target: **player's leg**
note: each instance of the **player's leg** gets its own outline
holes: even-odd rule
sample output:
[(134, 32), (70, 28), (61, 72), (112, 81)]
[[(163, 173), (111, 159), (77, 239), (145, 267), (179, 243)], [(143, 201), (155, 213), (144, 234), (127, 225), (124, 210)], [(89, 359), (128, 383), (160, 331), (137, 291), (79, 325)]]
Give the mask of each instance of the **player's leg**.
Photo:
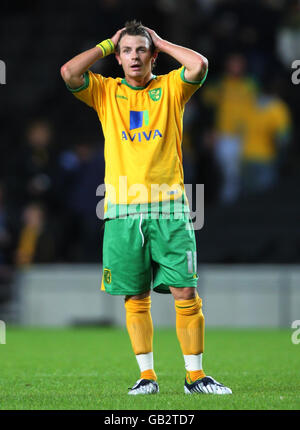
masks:
[(151, 302), (150, 291), (143, 294), (132, 296), (126, 296), (125, 300), (126, 318), (126, 325), (134, 353), (136, 357), (141, 372), (140, 377), (142, 379), (158, 380), (154, 370), (153, 359), (153, 326), (151, 314)]
[(151, 246), (152, 257), (157, 264), (154, 282), (154, 290), (158, 292), (171, 292), (175, 298), (176, 320), (176, 329), (179, 342), (184, 356), (186, 370), (185, 393), (199, 393), (230, 394), (231, 390), (216, 381), (212, 378), (205, 375), (202, 366), (202, 356), (204, 349), (204, 317), (202, 311), (202, 301), (196, 290), (198, 277), (197, 272), (196, 242), (191, 220), (170, 218), (153, 221), (153, 227), (152, 236), (154, 240)]
[(103, 274), (102, 289), (113, 295), (125, 295), (126, 322), (129, 334), (134, 351), (142, 367), (142, 372), (148, 370), (148, 375), (154, 377), (154, 372), (153, 365), (150, 361), (151, 355), (153, 360), (152, 342), (153, 336), (153, 328), (150, 310), (151, 302), (150, 298), (151, 276), (151, 261), (149, 245), (147, 241), (147, 235), (144, 227), (144, 237), (141, 237), (140, 230), (140, 219), (130, 217), (126, 218), (110, 220), (106, 222), (105, 227), (103, 246)]
[(195, 288), (178, 288), (170, 287), (170, 290), (175, 300), (176, 320), (176, 329), (177, 335), (185, 361), (186, 375), (184, 390), (186, 394), (202, 393), (203, 394), (232, 394), (231, 390), (218, 382), (214, 378), (205, 375), (202, 366), (202, 355), (204, 351), (204, 317), (202, 311), (202, 300), (198, 295)]
[(184, 357), (186, 372), (186, 379), (191, 383), (205, 376), (202, 366), (202, 356), (204, 349), (204, 329), (205, 323), (202, 311), (202, 300), (198, 295), (195, 287), (184, 287), (182, 288), (170, 287), (170, 290), (175, 300), (176, 322), (176, 331), (178, 340)]

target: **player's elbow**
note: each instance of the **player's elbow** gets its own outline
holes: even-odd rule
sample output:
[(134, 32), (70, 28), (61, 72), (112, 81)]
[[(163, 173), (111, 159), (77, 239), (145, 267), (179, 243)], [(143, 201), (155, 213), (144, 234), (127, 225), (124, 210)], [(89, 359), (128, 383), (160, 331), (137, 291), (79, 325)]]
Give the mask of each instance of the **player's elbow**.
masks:
[(208, 61), (205, 57), (201, 56), (199, 59), (199, 60), (195, 66), (194, 71), (195, 76), (195, 80), (202, 80), (204, 77), (207, 71), (208, 67)]
[(204, 75), (206, 72), (208, 68), (208, 62), (207, 58), (203, 57), (205, 56), (200, 56), (202, 57), (199, 60), (198, 69), (199, 75)]
[(208, 61), (206, 58), (199, 54), (195, 61), (194, 62), (190, 67), (189, 69), (187, 66), (187, 68), (193, 76), (194, 78), (194, 80), (200, 80), (201, 77), (204, 76), (207, 70), (208, 66)]
[(69, 69), (67, 65), (68, 64), (64, 64), (60, 69), (60, 72), (61, 76), (65, 82), (68, 82), (71, 78), (71, 74)]
[(74, 72), (68, 63), (65, 63), (60, 69), (60, 73), (63, 79), (67, 86), (71, 89), (75, 89), (81, 87), (84, 83), (84, 76), (83, 74), (79, 75), (78, 74), (74, 74)]

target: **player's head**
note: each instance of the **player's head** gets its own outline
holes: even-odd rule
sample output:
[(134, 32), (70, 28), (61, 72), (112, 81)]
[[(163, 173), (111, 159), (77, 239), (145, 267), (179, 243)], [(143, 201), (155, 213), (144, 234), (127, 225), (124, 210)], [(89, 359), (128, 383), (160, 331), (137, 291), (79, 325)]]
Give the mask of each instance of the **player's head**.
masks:
[(149, 44), (149, 47), (153, 55), (155, 51), (155, 46), (151, 37), (148, 31), (147, 30), (140, 21), (134, 20), (130, 21), (125, 22), (125, 27), (123, 31), (122, 31), (120, 35), (119, 40), (115, 49), (116, 53), (120, 54), (120, 46), (122, 38), (127, 35), (134, 36), (140, 36), (144, 37), (148, 40)]
[(134, 78), (144, 77), (153, 68), (157, 55), (153, 41), (150, 35), (144, 26), (139, 22), (135, 20), (126, 22), (125, 27), (121, 34), (115, 49), (117, 61), (123, 68), (125, 75)]

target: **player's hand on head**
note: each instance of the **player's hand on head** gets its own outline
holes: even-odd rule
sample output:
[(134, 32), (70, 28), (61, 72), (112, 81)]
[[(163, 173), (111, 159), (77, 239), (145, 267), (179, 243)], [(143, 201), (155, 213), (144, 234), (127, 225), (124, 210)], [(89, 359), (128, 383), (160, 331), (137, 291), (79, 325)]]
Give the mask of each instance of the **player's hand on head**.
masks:
[(121, 34), (124, 29), (125, 31), (125, 27), (123, 27), (123, 28), (119, 30), (110, 38), (114, 44), (115, 48), (119, 40)]
[(156, 48), (156, 51), (159, 52), (161, 48), (160, 49), (160, 45), (163, 40), (155, 31), (147, 27), (144, 28), (147, 30), (151, 37)]

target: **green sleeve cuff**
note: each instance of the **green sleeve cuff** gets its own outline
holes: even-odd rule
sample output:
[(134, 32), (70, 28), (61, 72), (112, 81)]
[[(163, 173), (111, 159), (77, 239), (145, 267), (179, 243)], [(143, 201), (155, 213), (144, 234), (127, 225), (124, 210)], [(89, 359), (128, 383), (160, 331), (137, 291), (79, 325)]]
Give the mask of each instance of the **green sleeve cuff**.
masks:
[(86, 71), (83, 76), (84, 76), (84, 84), (78, 88), (74, 88), (76, 89), (69, 87), (66, 83), (67, 88), (73, 93), (75, 93), (83, 90), (87, 88), (88, 88), (89, 84), (89, 73), (90, 72)]
[(183, 67), (180, 74), (182, 81), (186, 83), (197, 85), (202, 85), (204, 82), (207, 76), (208, 71), (208, 67), (205, 74), (203, 78), (201, 79), (203, 80), (197, 81), (189, 81), (185, 79), (184, 74), (186, 67)]

